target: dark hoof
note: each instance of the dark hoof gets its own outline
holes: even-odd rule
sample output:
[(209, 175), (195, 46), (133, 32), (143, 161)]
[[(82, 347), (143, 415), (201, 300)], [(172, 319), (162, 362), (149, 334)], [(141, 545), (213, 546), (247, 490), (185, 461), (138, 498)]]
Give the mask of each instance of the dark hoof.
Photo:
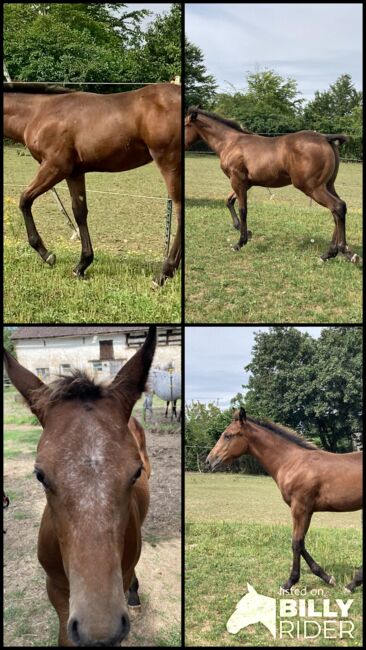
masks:
[(239, 244), (237, 244), (233, 246), (233, 250), (236, 251), (236, 252), (241, 250), (241, 245)]
[(56, 261), (56, 257), (54, 253), (50, 252), (48, 252), (46, 257), (44, 261), (49, 265), (51, 266), (51, 267), (55, 265)]
[(328, 583), (330, 585), (335, 586), (336, 584), (335, 578), (332, 576), (330, 576)]
[(354, 588), (352, 584), (350, 584), (346, 586), (345, 585), (344, 590), (348, 593), (352, 593), (354, 592)]

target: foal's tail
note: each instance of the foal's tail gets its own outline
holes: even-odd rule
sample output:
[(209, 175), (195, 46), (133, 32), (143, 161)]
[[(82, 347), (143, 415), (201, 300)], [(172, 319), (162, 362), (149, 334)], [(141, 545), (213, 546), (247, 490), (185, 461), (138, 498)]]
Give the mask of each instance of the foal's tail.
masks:
[(336, 179), (338, 173), (340, 161), (339, 150), (339, 145), (343, 144), (349, 141), (349, 137), (343, 134), (325, 134), (324, 136), (332, 148), (335, 160), (334, 169), (332, 174), (327, 183), (328, 191), (331, 187), (334, 191), (334, 183)]
[(349, 137), (343, 134), (325, 134), (325, 137), (329, 143), (338, 146), (345, 143), (349, 141)]

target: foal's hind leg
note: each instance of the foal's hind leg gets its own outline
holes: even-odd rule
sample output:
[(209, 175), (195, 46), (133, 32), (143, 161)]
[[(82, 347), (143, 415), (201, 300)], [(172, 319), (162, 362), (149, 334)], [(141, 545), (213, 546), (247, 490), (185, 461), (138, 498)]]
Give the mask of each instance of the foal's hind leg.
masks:
[(23, 215), (28, 237), (29, 243), (45, 262), (52, 266), (55, 264), (56, 258), (54, 254), (47, 250), (39, 234), (35, 225), (31, 209), (33, 203), (36, 198), (52, 188), (56, 184), (65, 178), (65, 174), (63, 170), (49, 162), (43, 162), (40, 167), (36, 177), (32, 182), (22, 193), (20, 199), (19, 207)]
[(309, 192), (305, 192), (321, 205), (328, 208), (332, 212), (335, 222), (335, 228), (329, 249), (325, 254), (321, 256), (324, 261), (335, 256), (340, 252), (350, 261), (356, 263), (359, 261), (359, 257), (349, 249), (346, 243), (346, 214), (347, 210), (346, 203), (340, 199), (336, 193), (331, 193), (330, 189), (323, 186)]
[(82, 249), (80, 261), (73, 271), (74, 275), (81, 278), (83, 277), (85, 271), (92, 262), (94, 256), (87, 223), (87, 218), (88, 212), (86, 199), (85, 182), (85, 175), (83, 174), (74, 177), (70, 177), (66, 179), (72, 201), (72, 207), (75, 219), (79, 228)]
[(362, 585), (363, 581), (363, 567), (361, 566), (356, 572), (356, 573), (351, 582), (345, 588), (347, 591), (352, 592), (354, 591), (356, 587)]

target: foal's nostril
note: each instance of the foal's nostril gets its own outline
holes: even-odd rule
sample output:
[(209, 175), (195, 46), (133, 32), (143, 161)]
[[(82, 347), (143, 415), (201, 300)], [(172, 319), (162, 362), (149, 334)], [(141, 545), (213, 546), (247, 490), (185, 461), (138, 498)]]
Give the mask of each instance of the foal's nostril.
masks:
[(128, 616), (124, 615), (121, 618), (121, 640), (122, 640), (128, 635), (130, 628), (130, 622)]
[(69, 636), (74, 643), (78, 645), (80, 644), (80, 637), (78, 627), (78, 623), (77, 619), (72, 619), (69, 621), (68, 628)]

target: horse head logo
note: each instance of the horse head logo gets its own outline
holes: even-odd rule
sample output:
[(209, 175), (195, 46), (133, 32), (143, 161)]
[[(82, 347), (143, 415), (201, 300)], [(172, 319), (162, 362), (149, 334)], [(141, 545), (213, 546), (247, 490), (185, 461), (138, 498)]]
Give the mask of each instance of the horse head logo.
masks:
[(275, 598), (260, 595), (251, 585), (247, 584), (248, 591), (242, 599), (238, 603), (234, 612), (229, 619), (227, 623), (227, 631), (235, 635), (239, 630), (248, 626), (259, 622), (266, 626), (274, 638), (276, 638), (276, 602)]

